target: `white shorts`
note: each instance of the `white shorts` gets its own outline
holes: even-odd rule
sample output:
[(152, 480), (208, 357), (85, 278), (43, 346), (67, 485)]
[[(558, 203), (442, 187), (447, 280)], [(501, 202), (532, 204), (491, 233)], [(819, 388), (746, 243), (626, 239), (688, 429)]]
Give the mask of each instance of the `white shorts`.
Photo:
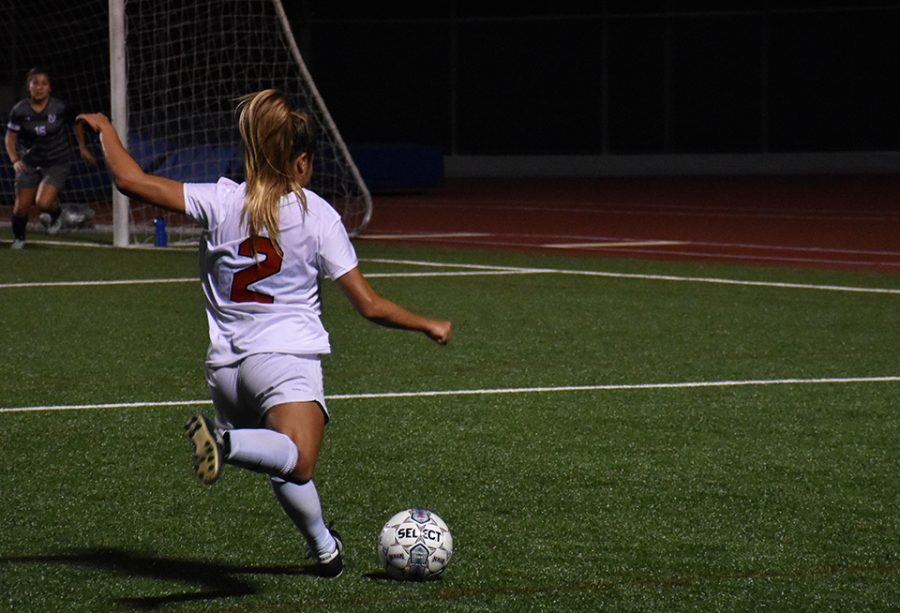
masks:
[(260, 427), (267, 411), (273, 407), (284, 403), (316, 401), (320, 406), (328, 423), (330, 417), (325, 402), (322, 370), (319, 356), (305, 356), (276, 353), (252, 354), (238, 363), (222, 367), (207, 367), (206, 377), (212, 399), (223, 427)]

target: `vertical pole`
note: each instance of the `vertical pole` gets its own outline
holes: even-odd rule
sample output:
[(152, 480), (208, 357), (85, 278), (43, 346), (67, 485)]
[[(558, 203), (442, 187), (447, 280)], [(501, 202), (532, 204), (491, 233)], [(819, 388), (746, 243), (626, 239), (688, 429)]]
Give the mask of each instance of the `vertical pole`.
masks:
[[(109, 0), (109, 30), (110, 66), (111, 120), (123, 143), (127, 148), (128, 127), (127, 104), (127, 79), (125, 45), (125, 0)], [(129, 246), (129, 205), (127, 197), (112, 187), (113, 215), (113, 245), (119, 247)]]

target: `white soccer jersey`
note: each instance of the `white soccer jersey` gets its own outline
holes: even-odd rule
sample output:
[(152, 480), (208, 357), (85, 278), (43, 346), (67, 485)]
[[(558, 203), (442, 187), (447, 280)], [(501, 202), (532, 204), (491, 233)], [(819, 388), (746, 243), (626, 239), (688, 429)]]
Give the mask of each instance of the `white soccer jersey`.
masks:
[[(279, 247), (284, 251), (281, 255), (266, 236), (251, 238), (246, 223), (242, 223), (241, 215), (246, 186), (222, 177), (216, 184), (184, 184), (185, 211), (205, 229), (200, 248), (200, 274), (205, 297), (210, 339), (207, 364), (214, 367), (232, 364), (251, 354), (272, 352), (302, 355), (326, 354), (330, 352), (328, 335), (321, 321), (320, 280), (323, 275), (335, 280), (358, 265), (357, 257), (338, 213), (323, 199), (313, 192), (306, 190), (307, 208), (305, 212), (295, 194), (287, 194), (281, 202)], [(254, 244), (258, 256), (254, 261)]]

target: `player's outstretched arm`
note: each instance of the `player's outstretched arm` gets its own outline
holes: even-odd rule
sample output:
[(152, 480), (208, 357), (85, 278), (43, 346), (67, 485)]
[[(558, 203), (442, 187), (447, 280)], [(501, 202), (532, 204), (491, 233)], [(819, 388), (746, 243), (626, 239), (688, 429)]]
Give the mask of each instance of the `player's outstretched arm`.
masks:
[(86, 163), (93, 168), (98, 167), (97, 162), (93, 154), (87, 146), (84, 133), (84, 126), (87, 125), (85, 121), (75, 121), (74, 130), (79, 149), (79, 154)]
[(431, 319), (413, 312), (395, 303), (380, 296), (369, 284), (357, 267), (338, 278), (336, 282), (354, 307), (363, 317), (378, 324), (389, 327), (422, 332), (436, 342), (443, 345), (448, 343), (452, 335), (452, 325), (450, 321)]
[(75, 122), (83, 122), (100, 135), (100, 139), (107, 166), (114, 179), (117, 188), (123, 193), (130, 197), (177, 212), (184, 212), (183, 183), (174, 180), (145, 173), (123, 146), (115, 129), (107, 117), (101, 113), (79, 115)]

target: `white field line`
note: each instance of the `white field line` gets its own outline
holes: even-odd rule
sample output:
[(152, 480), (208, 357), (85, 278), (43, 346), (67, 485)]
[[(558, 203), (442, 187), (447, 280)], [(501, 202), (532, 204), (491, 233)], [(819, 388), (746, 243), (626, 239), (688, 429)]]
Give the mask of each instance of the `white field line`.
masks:
[[(900, 295), (900, 289), (807, 284), (766, 281), (755, 281), (723, 278), (678, 276), (612, 272), (539, 268), (529, 268), (406, 260), (382, 259), (363, 259), (362, 261), (434, 268), (462, 268), (466, 271), (445, 271), (425, 273), (411, 273), (407, 272), (366, 274), (370, 278), (381, 278), (427, 277), (532, 274), (551, 274), (675, 282), (698, 283), (826, 291)], [(0, 289), (57, 287), (103, 286), (168, 283), (186, 283), (199, 282), (196, 277), (182, 278), (116, 280), (41, 282), (28, 282), (0, 284)]]
[(858, 255), (900, 256), (900, 251), (894, 250), (873, 250), (810, 246), (797, 246), (753, 243), (733, 243), (706, 241), (646, 238), (575, 235), (546, 235), (526, 233), (520, 234), (497, 234), (493, 236), (509, 236), (515, 238), (557, 239), (557, 243), (550, 243), (549, 247), (558, 244), (568, 244), (577, 245), (585, 243), (596, 243), (602, 245), (619, 242), (652, 243), (666, 243), (683, 244), (701, 247), (716, 247), (753, 250), (845, 254)]
[(480, 265), (385, 259), (366, 259), (367, 262), (400, 264), (427, 267), (454, 267), (495, 271), (502, 270), (519, 273), (542, 274), (556, 274), (642, 280), (715, 284), (812, 290), (900, 295), (900, 289), (886, 288), (872, 288), (830, 285), (805, 284), (781, 282), (759, 281), (704, 277), (688, 277), (668, 275), (662, 275), (557, 269), (535, 268), (524, 268)]
[[(795, 263), (802, 264), (835, 265), (849, 265), (859, 267), (875, 267), (882, 268), (889, 267), (900, 268), (900, 261), (864, 261), (848, 259), (836, 259), (824, 258), (776, 256), (727, 254), (719, 252), (711, 252), (691, 251), (683, 249), (672, 250), (668, 249), (646, 249), (631, 247), (615, 248), (607, 248), (608, 251), (620, 251), (624, 253), (639, 253), (662, 256), (667, 255), (686, 256), (691, 258), (759, 262)], [(593, 251), (599, 251), (594, 247), (589, 247), (584, 250)]]
[[(501, 241), (499, 237), (529, 237), (544, 239), (549, 237), (531, 234), (493, 234), (475, 238), (459, 238), (453, 241), (457, 245), (472, 245), (478, 247), (512, 247), (532, 249), (536, 246), (542, 249), (569, 249), (585, 251), (616, 251), (624, 253), (644, 253), (652, 255), (665, 255), (674, 254), (693, 258), (761, 262), (778, 262), (784, 264), (802, 264), (868, 266), (883, 268), (900, 268), (900, 262), (894, 261), (840, 259), (817, 257), (801, 257), (782, 255), (745, 255), (715, 251), (686, 251), (685, 247), (720, 247), (753, 250), (766, 250), (796, 253), (825, 254), (830, 253), (856, 255), (898, 257), (900, 252), (853, 249), (833, 249), (825, 247), (792, 247), (776, 245), (755, 245), (743, 243), (713, 243), (709, 242), (639, 239), (630, 240), (583, 237), (580, 243), (535, 243), (506, 239)], [(419, 238), (423, 241), (438, 241), (441, 239)], [(485, 240), (489, 235), (493, 240)], [(680, 247), (673, 250), (668, 247)]]
[(199, 283), (199, 279), (196, 277), (188, 278), (174, 278), (115, 280), (75, 281), (43, 282), (29, 282), (0, 284), (0, 289), (27, 288), (54, 287), (106, 286), (151, 284), (184, 283)]
[[(807, 247), (738, 243), (727, 243), (703, 241), (680, 241), (657, 239), (650, 239), (592, 236), (577, 236), (568, 235), (558, 237), (595, 243), (599, 246), (610, 246), (610, 242), (619, 242), (624, 245), (630, 242), (646, 245), (658, 245), (673, 244), (750, 249), (795, 251), (800, 252), (816, 252), (867, 255), (898, 256), (900, 252), (896, 251), (848, 249), (821, 247)], [(478, 232), (459, 232), (443, 233), (421, 232), (419, 233), (387, 233), (362, 235), (358, 239), (389, 240), (398, 240), (454, 238), (480, 238), (502, 236), (515, 236), (547, 238), (551, 236), (528, 234), (514, 235)], [(29, 244), (106, 249), (121, 249), (110, 244), (75, 241), (31, 239)], [(197, 250), (196, 240), (185, 244), (170, 243), (168, 247), (158, 247), (149, 244), (129, 245), (124, 248), (132, 250), (163, 251), (176, 251)], [(523, 246), (535, 246), (531, 243), (497, 242), (503, 244)], [(541, 246), (548, 247), (566, 248), (569, 244), (549, 244)], [(590, 246), (571, 242), (571, 248), (582, 246)]]
[[(578, 392), (651, 390), (658, 389), (685, 389), (793, 385), (819, 385), (885, 383), (900, 383), (900, 376), (876, 376), (868, 377), (764, 379), (630, 384), (586, 385), (547, 387), (499, 388), (419, 391), (415, 392), (390, 392), (343, 394), (326, 395), (328, 401), (457, 396), (532, 394)], [(177, 401), (137, 402), (72, 405), (54, 405), (23, 407), (0, 407), (0, 413), (39, 412), (103, 409), (179, 407), (211, 404), (210, 400), (185, 400)]]
[[(78, 281), (43, 282), (27, 282), (0, 284), (0, 289), (59, 287), (110, 286), (150, 284), (199, 283), (199, 279), (195, 277), (187, 278), (112, 280)], [(366, 278), (398, 278), (464, 276), (489, 276), (525, 274), (535, 274), (543, 272), (524, 269), (520, 270), (495, 270), (461, 271), (423, 272), (392, 273), (367, 273)]]
[(137, 244), (120, 247), (114, 245), (94, 242), (83, 241), (50, 240), (44, 239), (28, 239), (28, 245), (60, 246), (69, 247), (75, 247), (101, 249), (119, 249), (140, 250), (157, 251), (161, 252), (168, 251), (176, 251), (197, 250), (196, 240), (190, 244), (185, 244), (172, 242), (166, 247), (157, 247), (151, 244)]
[(665, 275), (658, 275), (615, 273), (584, 271), (557, 270), (552, 272), (559, 274), (593, 276), (628, 279), (651, 280), (676, 282), (699, 283), (761, 287), (826, 291), (900, 295), (900, 289), (884, 288), (873, 288), (846, 286), (808, 284), (781, 282), (772, 282), (743, 280), (720, 278), (690, 277), (684, 277)]
[(751, 243), (728, 243), (704, 241), (690, 241), (689, 244), (693, 246), (735, 248), (753, 250), (776, 251), (808, 252), (813, 253), (828, 253), (858, 255), (900, 256), (900, 251), (872, 250), (837, 248), (809, 246), (798, 246), (770, 245)]

